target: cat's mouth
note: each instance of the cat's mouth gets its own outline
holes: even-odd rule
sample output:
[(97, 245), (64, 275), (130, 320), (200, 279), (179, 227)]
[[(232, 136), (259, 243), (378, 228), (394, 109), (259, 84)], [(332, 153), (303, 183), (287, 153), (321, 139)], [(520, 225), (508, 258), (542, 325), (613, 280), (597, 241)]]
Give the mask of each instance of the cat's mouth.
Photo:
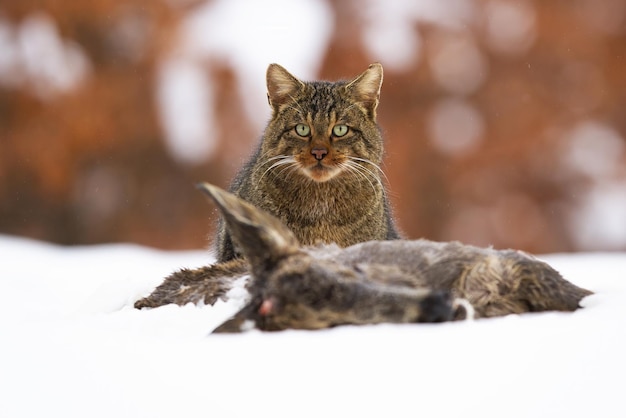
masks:
[(317, 182), (325, 182), (333, 178), (340, 173), (341, 170), (335, 166), (330, 166), (322, 163), (322, 161), (319, 161), (307, 167), (302, 167), (302, 170), (305, 175), (311, 179)]

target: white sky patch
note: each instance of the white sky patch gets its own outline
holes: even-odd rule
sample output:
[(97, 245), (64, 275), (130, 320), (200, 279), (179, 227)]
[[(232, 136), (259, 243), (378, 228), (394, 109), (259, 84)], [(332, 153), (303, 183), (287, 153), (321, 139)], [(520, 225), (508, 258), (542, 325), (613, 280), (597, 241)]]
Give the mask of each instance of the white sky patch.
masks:
[(623, 250), (626, 246), (626, 180), (623, 161), (626, 157), (626, 144), (618, 132), (610, 126), (596, 121), (583, 121), (570, 130), (562, 141), (564, 166), (570, 170), (584, 175), (593, 181), (590, 189), (580, 195), (580, 203), (570, 211), (569, 221), (572, 237), (578, 249), (583, 250)]
[(442, 36), (437, 41), (433, 49), (432, 56), (429, 62), (435, 81), (441, 86), (450, 92), (455, 94), (466, 95), (475, 92), (483, 83), (486, 80), (488, 72), (488, 64), (481, 52), (469, 35), (464, 37), (458, 36)]
[(242, 101), (252, 121), (263, 127), (269, 115), (266, 97), (265, 74), (268, 65), (275, 62), (280, 64), (297, 77), (306, 80), (315, 78), (333, 30), (333, 15), (327, 3), (313, 0), (290, 1), (286, 0), (270, 0), (261, 2), (254, 0), (217, 0), (206, 4), (193, 12), (184, 23), (181, 42), (182, 54), (189, 56), (221, 60), (233, 65), (244, 94)]
[(214, 92), (207, 69), (207, 63), (218, 61), (231, 65), (235, 72), (243, 95), (241, 101), (250, 119), (260, 131), (269, 118), (270, 112), (266, 97), (265, 73), (268, 65), (274, 62), (281, 64), (296, 76), (303, 79), (314, 79), (331, 35), (333, 26), (333, 16), (327, 4), (311, 0), (301, 1), (273, 0), (261, 2), (250, 0), (215, 0), (193, 9), (182, 22), (178, 35), (178, 40), (170, 54), (161, 63), (157, 80), (158, 106), (167, 139), (167, 145), (176, 158), (185, 162), (202, 163), (211, 157), (217, 146), (219, 134), (215, 120)]
[(364, 28), (365, 47), (372, 61), (381, 61), (385, 67), (398, 71), (402, 71), (420, 59), (421, 51), (421, 40), (416, 30), (416, 23), (421, 22), (431, 22), (452, 29), (459, 29), (472, 20), (474, 13), (474, 7), (472, 2), (465, 0), (457, 0), (444, 2), (431, 0), (417, 2), (406, 0), (389, 1), (385, 0), (370, 0), (364, 3), (362, 10), (363, 16), (366, 21)]
[(427, 127), (430, 141), (437, 150), (450, 156), (456, 157), (472, 151), (476, 149), (483, 137), (485, 125), (482, 115), (477, 109), (466, 101), (458, 98), (447, 98), (438, 101), (429, 116)]
[(398, 1), (370, 1), (366, 10), (368, 24), (364, 26), (364, 34), (365, 46), (372, 60), (384, 62), (384, 66), (396, 70), (403, 70), (419, 59), (421, 50), (421, 40), (415, 29), (413, 17), (408, 8), (409, 3)]
[(594, 121), (583, 121), (574, 127), (563, 140), (564, 154), (564, 162), (568, 168), (594, 179), (601, 180), (614, 174), (623, 166), (623, 161), (626, 150), (626, 145), (624, 140), (615, 129), (607, 125)]
[(25, 83), (36, 95), (43, 99), (59, 94), (70, 91), (78, 86), (86, 77), (90, 69), (90, 64), (86, 55), (76, 42), (62, 39), (53, 20), (45, 14), (38, 13), (29, 16), (20, 25), (14, 26), (0, 19), (0, 84), (12, 87), (18, 87)]
[(386, 67), (396, 70), (402, 70), (408, 67), (415, 62), (419, 58), (421, 50), (421, 40), (418, 35), (410, 25), (405, 24), (395, 25), (387, 23), (380, 22), (367, 27), (365, 34), (366, 47), (372, 60), (384, 62)]
[(579, 250), (626, 250), (626, 178), (618, 180), (596, 184), (584, 197), (584, 203), (573, 210), (570, 220), (570, 230)]
[(3, 51), (0, 54), (0, 85), (11, 87), (18, 87), (21, 83), (22, 79), (22, 75), (19, 69), (19, 51), (16, 39), (16, 34), (12, 24), (0, 16), (0, 51)]
[(213, 119), (213, 90), (204, 68), (189, 60), (178, 60), (172, 59), (161, 63), (157, 78), (157, 89), (158, 107), (168, 149), (176, 159), (186, 163), (198, 164), (207, 160), (213, 153), (216, 147), (217, 127)]
[(506, 0), (491, 0), (485, 5), (486, 33), (487, 41), (490, 47), (496, 52), (508, 55), (515, 55), (523, 53), (533, 44), (536, 37), (535, 12), (532, 4), (527, 1), (519, 0), (514, 1)]

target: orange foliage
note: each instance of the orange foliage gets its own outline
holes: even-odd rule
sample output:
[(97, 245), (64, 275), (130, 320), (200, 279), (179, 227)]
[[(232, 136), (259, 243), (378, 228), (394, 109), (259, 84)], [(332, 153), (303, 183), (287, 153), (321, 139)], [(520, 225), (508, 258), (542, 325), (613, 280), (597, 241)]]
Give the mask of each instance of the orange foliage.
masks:
[[(458, 239), (468, 243), (519, 248), (535, 252), (576, 250), (567, 216), (592, 179), (564, 167), (561, 162), (569, 129), (588, 119), (609, 125), (626, 138), (626, 28), (605, 32), (584, 13), (588, 0), (534, 2), (535, 32), (531, 45), (517, 53), (503, 53), (488, 35), (486, 24), (453, 29), (421, 22), (413, 28), (422, 40), (421, 58), (401, 70), (386, 67), (379, 116), (386, 140), (387, 154), (385, 167), (399, 224), (408, 236), (441, 240)], [(62, 38), (77, 43), (87, 55), (91, 66), (88, 75), (75, 89), (43, 97), (24, 85), (0, 87), (0, 232), (23, 235), (68, 244), (130, 241), (165, 248), (204, 247), (211, 228), (212, 210), (192, 185), (203, 179), (225, 186), (260, 135), (243, 111), (237, 79), (227, 63), (205, 62), (206, 74), (215, 80), (217, 98), (218, 150), (207, 164), (195, 167), (175, 160), (166, 149), (155, 103), (155, 81), (160, 57), (172, 49), (176, 31), (186, 8), (152, 0), (71, 2), (19, 0), (0, 6), (1, 15), (15, 26), (39, 12), (52, 18)], [(358, 12), (359, 1), (331, 2), (338, 23), (321, 66), (320, 78), (334, 79), (360, 73), (372, 60), (358, 34), (367, 23)], [(486, 74), (477, 74), (476, 86), (451, 92), (445, 83), (457, 83), (459, 79), (442, 80), (437, 65), (449, 45), (467, 54), (467, 44), (476, 49)], [(477, 136), (458, 152), (459, 144), (437, 143), (436, 132), (453, 133), (456, 126), (436, 125), (442, 111), (468, 119), (458, 129), (476, 129)], [(477, 1), (481, 12), (499, 2)]]

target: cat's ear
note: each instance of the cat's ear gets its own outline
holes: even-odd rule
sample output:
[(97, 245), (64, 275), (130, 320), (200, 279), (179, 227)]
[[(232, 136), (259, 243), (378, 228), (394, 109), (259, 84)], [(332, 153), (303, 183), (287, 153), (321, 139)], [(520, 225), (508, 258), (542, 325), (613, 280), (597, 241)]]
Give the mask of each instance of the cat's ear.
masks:
[(266, 76), (268, 95), (268, 102), (273, 109), (277, 110), (283, 105), (293, 100), (297, 93), (304, 87), (304, 83), (292, 75), (285, 69), (281, 66), (277, 64), (270, 64), (267, 70)]
[(220, 210), (224, 219), (227, 224), (233, 240), (241, 249), (254, 271), (258, 268), (266, 269), (272, 267), (276, 260), (299, 251), (299, 243), (295, 236), (279, 219), (231, 194), (216, 186), (206, 183), (201, 183), (196, 186), (208, 195), (216, 204)]
[(383, 66), (379, 63), (374, 63), (369, 66), (368, 69), (346, 85), (346, 90), (353, 98), (357, 102), (361, 104), (371, 118), (374, 119), (376, 115), (376, 109), (378, 105), (383, 78)]

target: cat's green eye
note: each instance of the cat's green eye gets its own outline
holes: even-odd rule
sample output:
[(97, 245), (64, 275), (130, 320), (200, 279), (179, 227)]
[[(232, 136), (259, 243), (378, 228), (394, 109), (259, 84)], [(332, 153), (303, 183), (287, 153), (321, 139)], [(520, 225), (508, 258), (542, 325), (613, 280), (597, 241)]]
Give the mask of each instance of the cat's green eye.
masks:
[(343, 124), (339, 124), (334, 126), (332, 131), (333, 131), (334, 136), (338, 137), (342, 137), (347, 134), (349, 129), (347, 125)]
[(307, 137), (310, 133), (310, 128), (308, 125), (304, 124), (297, 124), (295, 128), (296, 133), (300, 136), (303, 137)]

